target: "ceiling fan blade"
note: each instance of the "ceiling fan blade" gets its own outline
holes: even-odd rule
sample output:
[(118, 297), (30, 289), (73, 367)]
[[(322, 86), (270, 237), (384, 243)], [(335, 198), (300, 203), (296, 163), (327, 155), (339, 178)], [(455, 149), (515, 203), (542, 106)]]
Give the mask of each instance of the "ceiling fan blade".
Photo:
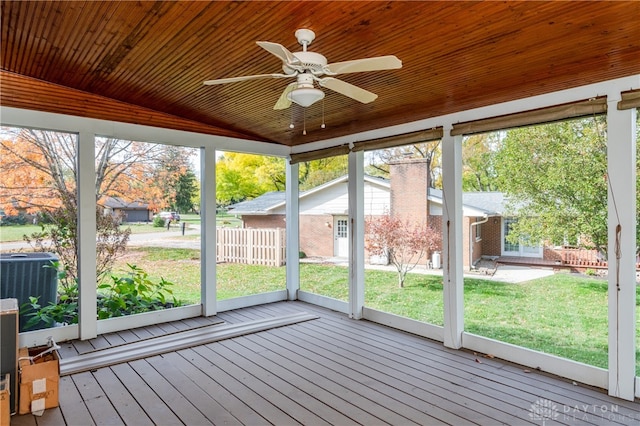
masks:
[(292, 77), (296, 75), (291, 75), (274, 73), (272, 74), (267, 74), (244, 76), (227, 78), (212, 80), (208, 80), (203, 82), (204, 85), (214, 85), (245, 81), (248, 80), (268, 78), (277, 78)]
[(291, 102), (288, 98), (287, 96), (290, 92), (296, 88), (297, 84), (297, 82), (296, 82), (289, 84), (282, 93), (280, 97), (274, 106), (273, 110), (280, 110), (288, 108), (291, 106)]
[(277, 43), (261, 41), (255, 42), (261, 47), (279, 58), (285, 63), (291, 65), (295, 65), (300, 64), (300, 60), (293, 55), (290, 51), (283, 46)]
[(317, 80), (320, 85), (328, 88), (362, 103), (369, 103), (375, 100), (378, 96), (378, 95), (356, 86), (338, 79), (331, 77), (327, 77)]
[(324, 67), (325, 73), (331, 75), (349, 73), (394, 69), (398, 69), (402, 67), (402, 61), (392, 55), (384, 56), (346, 61), (329, 64)]

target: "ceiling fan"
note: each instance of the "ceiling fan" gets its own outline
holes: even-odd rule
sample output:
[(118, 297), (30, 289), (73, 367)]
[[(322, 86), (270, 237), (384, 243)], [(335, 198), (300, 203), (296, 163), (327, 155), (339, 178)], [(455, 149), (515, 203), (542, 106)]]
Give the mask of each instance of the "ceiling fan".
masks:
[(402, 62), (393, 55), (359, 59), (328, 64), (326, 58), (319, 53), (308, 51), (308, 47), (315, 38), (315, 33), (308, 29), (299, 29), (294, 33), (303, 51), (293, 53), (283, 46), (277, 43), (258, 41), (258, 45), (283, 61), (282, 73), (265, 74), (235, 77), (204, 81), (205, 86), (238, 82), (249, 80), (268, 78), (293, 78), (297, 80), (287, 86), (274, 106), (275, 110), (290, 108), (291, 102), (307, 107), (324, 98), (324, 92), (315, 87), (316, 82), (320, 87), (325, 87), (362, 103), (369, 103), (376, 99), (377, 95), (371, 92), (333, 77), (339, 74), (394, 69), (402, 68)]

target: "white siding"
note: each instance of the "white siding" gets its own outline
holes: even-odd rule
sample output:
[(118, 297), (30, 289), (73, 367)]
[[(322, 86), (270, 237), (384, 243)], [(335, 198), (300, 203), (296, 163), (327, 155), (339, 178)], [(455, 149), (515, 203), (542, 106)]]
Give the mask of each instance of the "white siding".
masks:
[[(299, 209), (301, 215), (312, 215), (335, 214), (346, 215), (348, 211), (347, 181), (338, 183), (324, 189), (300, 198)], [(364, 215), (379, 215), (384, 214), (389, 211), (390, 205), (390, 193), (389, 188), (366, 181), (364, 187)], [(273, 214), (284, 214), (284, 207), (273, 210)]]

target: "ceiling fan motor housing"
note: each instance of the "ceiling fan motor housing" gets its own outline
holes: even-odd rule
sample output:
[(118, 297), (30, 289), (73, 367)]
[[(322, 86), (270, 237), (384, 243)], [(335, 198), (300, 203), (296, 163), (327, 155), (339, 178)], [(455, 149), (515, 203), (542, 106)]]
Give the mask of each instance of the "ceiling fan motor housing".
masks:
[(283, 71), (288, 74), (294, 69), (300, 72), (308, 70), (317, 75), (324, 73), (324, 68), (327, 64), (327, 60), (322, 54), (306, 51), (308, 52), (295, 52), (291, 53), (301, 62), (298, 64), (283, 64)]

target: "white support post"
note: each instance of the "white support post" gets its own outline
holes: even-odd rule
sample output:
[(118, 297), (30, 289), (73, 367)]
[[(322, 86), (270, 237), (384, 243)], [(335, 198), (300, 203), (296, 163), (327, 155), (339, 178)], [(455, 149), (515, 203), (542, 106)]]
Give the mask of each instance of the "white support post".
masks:
[(298, 292), (300, 288), (299, 246), (299, 187), (298, 183), (299, 175), (299, 164), (291, 164), (287, 160), (286, 163), (286, 209), (285, 213), (286, 223), (286, 281), (288, 300), (297, 300)]
[(96, 191), (95, 184), (96, 180), (95, 163), (95, 134), (83, 130), (79, 134), (77, 155), (78, 221), (78, 266), (79, 303), (78, 312), (79, 336), (83, 341), (97, 336), (97, 323), (96, 312), (97, 308), (96, 261)]
[(361, 319), (363, 315), (364, 299), (365, 290), (364, 285), (364, 151), (358, 151), (356, 152), (350, 152), (348, 156), (348, 179), (349, 231), (349, 316), (354, 319)]
[(216, 156), (214, 147), (200, 148), (201, 180), (201, 204), (200, 208), (201, 224), (201, 294), (202, 316), (211, 316), (217, 314), (217, 303), (216, 262), (217, 252), (216, 229)]
[(462, 347), (462, 334), (464, 330), (464, 305), (463, 300), (464, 292), (463, 269), (462, 211), (462, 136), (450, 136), (451, 126), (444, 129), (442, 141), (443, 186), (442, 244), (443, 248), (442, 258), (444, 301), (444, 345), (448, 347), (458, 349)]
[(637, 244), (636, 237), (636, 109), (617, 110), (617, 103), (620, 99), (620, 92), (608, 96), (607, 129), (608, 177), (609, 186), (608, 199), (608, 283), (609, 357), (608, 361), (609, 379), (609, 395), (633, 401), (636, 371), (635, 363), (636, 317), (636, 273), (635, 269)]

